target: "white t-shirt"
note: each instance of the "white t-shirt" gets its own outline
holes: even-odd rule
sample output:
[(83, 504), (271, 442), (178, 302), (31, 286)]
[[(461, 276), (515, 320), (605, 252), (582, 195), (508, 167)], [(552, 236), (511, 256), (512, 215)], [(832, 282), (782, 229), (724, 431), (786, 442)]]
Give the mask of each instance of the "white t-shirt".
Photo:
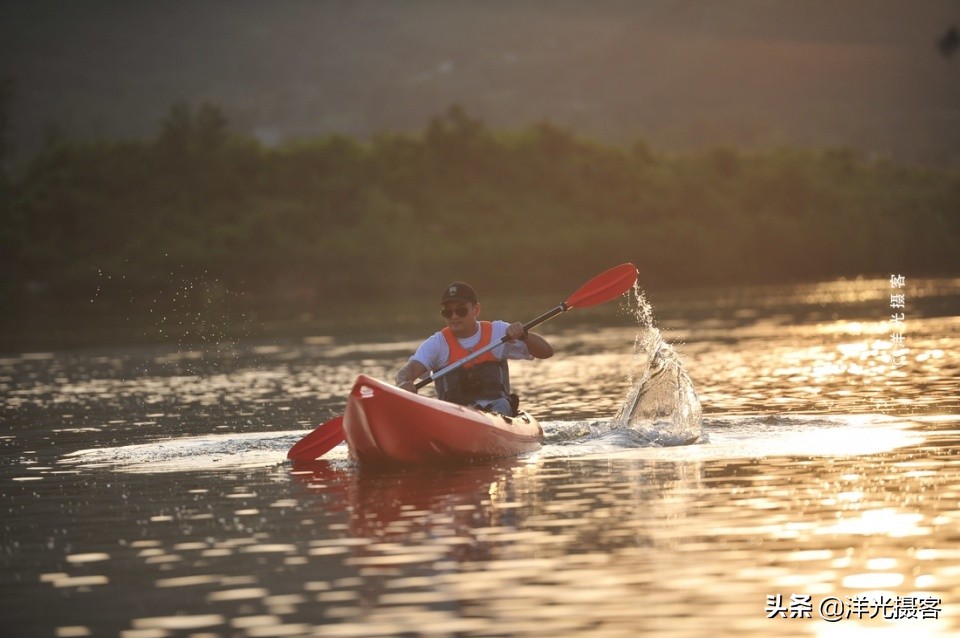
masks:
[[(449, 348), (441, 331), (438, 331), (421, 343), (415, 353), (410, 357), (411, 361), (415, 360), (426, 366), (428, 370), (435, 371), (445, 366), (449, 355)], [(492, 350), (493, 356), (500, 360), (507, 359), (524, 359), (531, 360), (535, 358), (529, 351), (526, 342), (519, 341), (503, 343)], [(491, 343), (496, 343), (502, 340), (510, 324), (504, 321), (492, 321), (492, 328)], [(470, 337), (458, 340), (461, 346), (469, 350), (475, 347), (481, 339), (482, 330), (478, 329), (475, 334)]]

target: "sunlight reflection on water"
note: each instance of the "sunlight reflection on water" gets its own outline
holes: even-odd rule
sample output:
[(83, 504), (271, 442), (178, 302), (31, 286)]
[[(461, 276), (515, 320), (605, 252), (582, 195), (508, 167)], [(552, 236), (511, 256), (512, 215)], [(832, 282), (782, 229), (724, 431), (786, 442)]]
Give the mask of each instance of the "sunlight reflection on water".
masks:
[[(763, 610), (767, 594), (856, 595), (880, 589), (894, 596), (933, 591), (946, 601), (939, 621), (918, 621), (917, 631), (946, 636), (953, 630), (960, 577), (949, 536), (960, 522), (955, 507), (960, 484), (950, 447), (937, 452), (937, 440), (956, 441), (960, 419), (937, 418), (915, 423), (865, 416), (842, 417), (724, 417), (706, 424), (711, 443), (680, 448), (634, 449), (573, 462), (544, 453), (512, 462), (447, 469), (414, 468), (358, 473), (345, 459), (288, 467), (276, 464), (253, 473), (238, 468), (214, 480), (191, 472), (172, 482), (153, 472), (128, 479), (86, 473), (86, 481), (110, 480), (137, 506), (132, 541), (114, 542), (98, 553), (95, 533), (66, 554), (65, 568), (40, 579), (58, 590), (116, 595), (117, 570), (137, 573), (166, 597), (151, 613), (134, 617), (128, 626), (176, 631), (260, 627), (268, 635), (401, 635), (459, 631), (466, 635), (635, 635), (639, 629), (669, 635), (697, 635), (723, 628), (767, 636), (771, 626), (805, 635), (820, 628), (785, 619), (768, 621)], [(814, 441), (851, 430), (849, 447), (828, 446), (834, 453), (825, 457)], [(283, 450), (278, 432), (261, 441)], [(808, 445), (791, 450), (790, 442), (804, 439)], [(845, 620), (853, 630), (863, 623)], [(86, 618), (75, 608), (71, 618)]]
[[(382, 377), (401, 365), (412, 342), (407, 336), (369, 348), (345, 338), (325, 337), (179, 351), (174, 347), (9, 355), (0, 360), (0, 395), (4, 548), (0, 555), (4, 621), (30, 635), (233, 635), (437, 635), (744, 636), (957, 635), (960, 629), (960, 575), (957, 531), (960, 527), (960, 412), (955, 380), (960, 377), (960, 320), (955, 313), (911, 311), (905, 365), (893, 366), (884, 333), (886, 281), (835, 283), (816, 291), (710, 302), (708, 317), (693, 311), (659, 320), (658, 328), (681, 356), (703, 404), (704, 440), (691, 446), (654, 448), (612, 426), (636, 372), (632, 316), (613, 326), (550, 326), (558, 357), (513, 367), (525, 404), (545, 421), (546, 446), (528, 457), (451, 468), (357, 469), (341, 446), (321, 462), (292, 466), (282, 460), (286, 449), (312, 427), (338, 413), (358, 370)], [(853, 608), (854, 600), (896, 600), (901, 612), (917, 601), (939, 600), (937, 618), (892, 620), (853, 616), (831, 623), (819, 617), (819, 603), (832, 595)], [(810, 595), (812, 618), (768, 617), (769, 596)], [(820, 303), (867, 304), (836, 318)]]

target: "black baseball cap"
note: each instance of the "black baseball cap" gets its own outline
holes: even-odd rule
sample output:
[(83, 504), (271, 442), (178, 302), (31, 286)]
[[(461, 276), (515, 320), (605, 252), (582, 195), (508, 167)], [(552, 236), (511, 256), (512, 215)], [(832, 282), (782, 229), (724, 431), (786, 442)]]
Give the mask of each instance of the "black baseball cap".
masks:
[(468, 303), (478, 303), (478, 299), (477, 294), (473, 287), (463, 282), (454, 282), (445, 288), (441, 300), (441, 304), (446, 302), (453, 301)]

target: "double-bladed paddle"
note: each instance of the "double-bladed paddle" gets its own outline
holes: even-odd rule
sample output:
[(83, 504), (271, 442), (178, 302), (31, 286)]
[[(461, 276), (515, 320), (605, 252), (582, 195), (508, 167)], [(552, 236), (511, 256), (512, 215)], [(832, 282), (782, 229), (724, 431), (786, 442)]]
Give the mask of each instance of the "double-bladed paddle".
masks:
[[(632, 263), (625, 263), (599, 274), (581, 286), (564, 302), (524, 325), (525, 332), (566, 311), (575, 308), (585, 308), (607, 302), (623, 294), (633, 286), (639, 272)], [(323, 455), (344, 440), (342, 416), (337, 416), (318, 427), (295, 444), (288, 452), (287, 458), (297, 461), (312, 461)], [(459, 368), (487, 352), (509, 341), (505, 335), (500, 341), (494, 342), (447, 366), (418, 381), (415, 385), (418, 389)]]

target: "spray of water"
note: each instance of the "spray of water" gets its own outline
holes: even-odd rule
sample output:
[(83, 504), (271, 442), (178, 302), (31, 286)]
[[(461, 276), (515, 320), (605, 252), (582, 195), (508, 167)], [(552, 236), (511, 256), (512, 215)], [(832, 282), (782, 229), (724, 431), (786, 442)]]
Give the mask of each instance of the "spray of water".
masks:
[(614, 421), (614, 428), (631, 430), (644, 445), (659, 446), (684, 445), (702, 440), (702, 408), (693, 384), (678, 355), (670, 345), (664, 341), (660, 332), (654, 325), (652, 309), (636, 283), (625, 304), (625, 309), (637, 320), (638, 330), (634, 345), (634, 357), (630, 373), (631, 388)]

